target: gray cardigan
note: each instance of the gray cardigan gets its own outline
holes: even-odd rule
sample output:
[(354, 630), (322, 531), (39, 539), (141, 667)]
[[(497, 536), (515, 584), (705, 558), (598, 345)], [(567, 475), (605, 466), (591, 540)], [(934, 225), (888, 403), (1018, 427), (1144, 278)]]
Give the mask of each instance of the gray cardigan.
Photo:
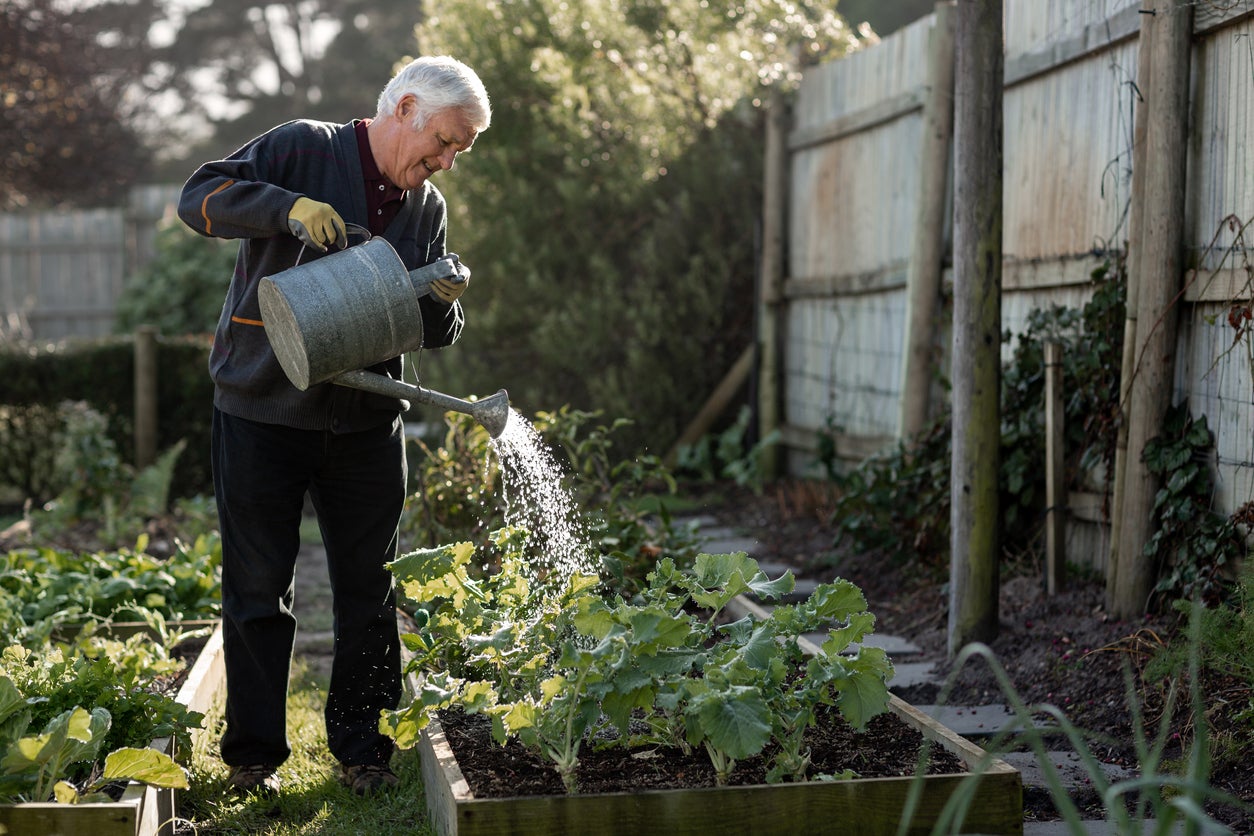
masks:
[[(304, 429), (350, 432), (394, 421), (403, 404), (399, 400), (327, 383), (316, 385), (303, 392), (292, 386), (276, 359), (263, 329), (257, 298), (258, 280), (301, 263), (323, 255), (307, 248), (301, 255), (301, 242), (288, 232), (287, 217), (293, 203), (302, 195), (330, 204), (346, 222), (367, 227), (365, 193), (354, 125), (299, 120), (282, 125), (254, 139), (226, 159), (203, 164), (184, 185), (178, 208), (180, 219), (201, 235), (242, 240), (216, 333), (208, 367), (215, 384), (215, 405), (225, 413), (257, 421)], [(429, 182), (407, 193), (401, 210), (384, 234), (409, 270), (423, 266), (445, 255), (446, 207), (441, 193)], [(425, 348), (449, 345), (459, 337), (462, 320), (461, 304), (446, 305), (429, 296), (421, 299)], [(401, 380), (403, 358), (393, 358), (370, 369)]]

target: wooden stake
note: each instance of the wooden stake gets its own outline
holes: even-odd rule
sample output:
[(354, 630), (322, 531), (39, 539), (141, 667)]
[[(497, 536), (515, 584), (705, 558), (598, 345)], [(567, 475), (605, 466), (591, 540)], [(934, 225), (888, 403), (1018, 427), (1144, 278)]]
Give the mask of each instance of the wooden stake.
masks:
[(1063, 352), (1061, 344), (1053, 341), (1044, 343), (1045, 375), (1046, 480), (1046, 593), (1053, 596), (1063, 589), (1066, 575), (1065, 544), (1068, 493), (1065, 481), (1065, 414), (1063, 392)]

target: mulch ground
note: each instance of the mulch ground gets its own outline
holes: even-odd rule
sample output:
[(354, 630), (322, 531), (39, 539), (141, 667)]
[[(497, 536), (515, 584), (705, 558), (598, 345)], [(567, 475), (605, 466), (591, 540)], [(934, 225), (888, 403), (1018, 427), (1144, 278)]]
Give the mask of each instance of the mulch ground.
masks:
[[(988, 644), (1025, 704), (1058, 706), (1075, 726), (1087, 733), (1091, 750), (1103, 761), (1134, 769), (1138, 766), (1134, 743), (1134, 704), (1151, 739), (1165, 723), (1164, 764), (1179, 763), (1196, 730), (1188, 703), (1187, 683), (1179, 683), (1171, 716), (1163, 721), (1172, 682), (1147, 680), (1144, 668), (1157, 650), (1182, 635), (1184, 626), (1175, 615), (1148, 616), (1130, 621), (1112, 618), (1104, 607), (1104, 584), (1100, 578), (1073, 578), (1061, 594), (1045, 596), (1040, 566), (1002, 567), (998, 636)], [(792, 566), (797, 576), (828, 580), (837, 575), (858, 584), (866, 596), (879, 633), (903, 637), (919, 645), (943, 682), (953, 673), (947, 654), (947, 600), (945, 566), (922, 566), (872, 554), (856, 554), (835, 548), (836, 530), (831, 521), (830, 499), (820, 486), (789, 484), (771, 487), (759, 496), (742, 491), (712, 502), (702, 512), (763, 545), (756, 558)], [(1214, 672), (1206, 674), (1201, 689), (1213, 745), (1211, 785), (1254, 807), (1254, 762), (1240, 736), (1242, 729), (1249, 740), (1254, 697), (1247, 685)], [(946, 702), (952, 705), (988, 705), (1008, 702), (990, 665), (973, 657), (955, 674)], [(1254, 813), (1213, 805), (1207, 811), (1238, 834), (1254, 833)], [(917, 706), (937, 701), (937, 686), (898, 695)], [(1050, 818), (1052, 803), (1026, 800), (1040, 805), (1039, 817)], [(1129, 680), (1135, 697), (1129, 700)]]

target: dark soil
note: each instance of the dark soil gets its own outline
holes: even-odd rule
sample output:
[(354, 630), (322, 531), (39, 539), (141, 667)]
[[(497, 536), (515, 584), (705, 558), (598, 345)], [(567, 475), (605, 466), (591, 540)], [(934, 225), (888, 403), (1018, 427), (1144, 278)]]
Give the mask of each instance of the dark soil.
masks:
[[(1102, 761), (1137, 770), (1132, 705), (1136, 705), (1151, 739), (1156, 735), (1167, 704), (1169, 681), (1149, 681), (1143, 672), (1151, 657), (1168, 642), (1183, 640), (1184, 626), (1177, 616), (1149, 616), (1132, 621), (1115, 620), (1104, 609), (1104, 582), (1098, 577), (1071, 578), (1062, 594), (1045, 596), (1040, 567), (1026, 564), (1002, 567), (998, 636), (988, 644), (1026, 705), (1054, 705), (1089, 736), (1089, 747)], [(916, 660), (936, 662), (934, 672), (942, 683), (953, 674), (952, 689), (943, 702), (952, 705), (1004, 704), (1008, 702), (989, 663), (973, 657), (954, 675), (947, 652), (947, 566), (837, 550), (829, 496), (820, 484), (775, 485), (760, 496), (738, 491), (732, 500), (713, 502), (702, 512), (761, 544), (756, 560), (792, 566), (796, 575), (827, 581), (838, 575), (856, 583), (867, 596), (870, 611), (877, 615), (877, 633), (909, 639), (924, 651)], [(1211, 742), (1211, 786), (1254, 806), (1254, 766), (1245, 743), (1253, 732), (1249, 715), (1254, 698), (1247, 684), (1204, 670), (1201, 686)], [(1168, 723), (1164, 764), (1178, 763), (1194, 732), (1186, 683), (1182, 684)], [(1239, 834), (1254, 834), (1254, 813), (1215, 805), (1207, 813)], [(897, 694), (915, 706), (940, 702), (939, 686), (926, 686)], [(1051, 801), (1025, 793), (1026, 816), (1056, 819)], [(1129, 699), (1129, 676), (1135, 699)]]
[[(439, 721), (473, 795), (482, 798), (564, 794), (563, 783), (553, 766), (514, 740), (502, 748), (491, 741), (487, 717), (444, 711)], [(883, 714), (873, 719), (862, 733), (856, 732), (837, 715), (829, 712), (805, 736), (811, 755), (812, 775), (839, 775), (848, 769), (861, 778), (903, 777), (915, 774), (924, 738), (892, 714)], [(607, 744), (606, 748), (583, 747), (575, 777), (579, 793), (586, 794), (662, 789), (706, 788), (718, 785), (709, 758), (699, 749), (686, 756), (675, 747), (626, 748)], [(763, 784), (774, 752), (770, 749), (757, 756), (737, 762), (730, 778), (729, 785)], [(966, 771), (961, 761), (946, 751), (932, 746), (929, 753), (929, 774), (954, 774)]]

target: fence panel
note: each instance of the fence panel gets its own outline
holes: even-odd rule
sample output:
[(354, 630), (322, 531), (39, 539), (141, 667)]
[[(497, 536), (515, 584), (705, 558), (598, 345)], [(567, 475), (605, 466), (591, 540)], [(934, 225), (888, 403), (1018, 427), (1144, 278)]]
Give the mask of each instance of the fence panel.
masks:
[[(882, 449), (894, 441), (905, 323), (904, 284), (920, 182), (913, 165), (922, 136), (919, 106), (927, 92), (926, 46), (932, 15), (848, 58), (807, 71), (798, 94), (789, 146), (792, 157), (784, 351), (784, 432), (794, 473), (813, 465), (816, 434), (830, 432), (851, 463), (866, 449)], [(1143, 94), (1136, 84), (1142, 10), (1140, 0), (1006, 0), (1002, 327), (1019, 334), (1031, 311), (1056, 305), (1078, 308), (1089, 299), (1089, 274), (1107, 259), (1124, 254), (1127, 244), (1135, 110)], [(1202, 4), (1195, 13), (1186, 228), (1186, 264), (1193, 268), (1182, 280), (1175, 388), (1177, 401), (1187, 400), (1194, 416), (1204, 415), (1216, 437), (1217, 510), (1226, 513), (1254, 499), (1254, 359), (1249, 331), (1236, 332), (1227, 317), (1251, 304), (1254, 269), (1246, 225), (1254, 220), (1254, 153), (1244, 139), (1254, 133), (1254, 0), (1237, 0), (1220, 5)], [(1104, 561), (1105, 535), (1089, 533), (1088, 552), (1097, 567)], [(939, 366), (947, 369), (949, 345), (938, 344)]]
[(129, 275), (147, 263), (153, 254), (153, 242), (160, 219), (167, 215), (180, 187), (164, 185), (137, 187), (132, 193), (126, 207), (82, 210), (0, 213), (0, 338), (17, 337), (51, 342), (69, 337), (93, 337), (112, 333), (116, 302)]

